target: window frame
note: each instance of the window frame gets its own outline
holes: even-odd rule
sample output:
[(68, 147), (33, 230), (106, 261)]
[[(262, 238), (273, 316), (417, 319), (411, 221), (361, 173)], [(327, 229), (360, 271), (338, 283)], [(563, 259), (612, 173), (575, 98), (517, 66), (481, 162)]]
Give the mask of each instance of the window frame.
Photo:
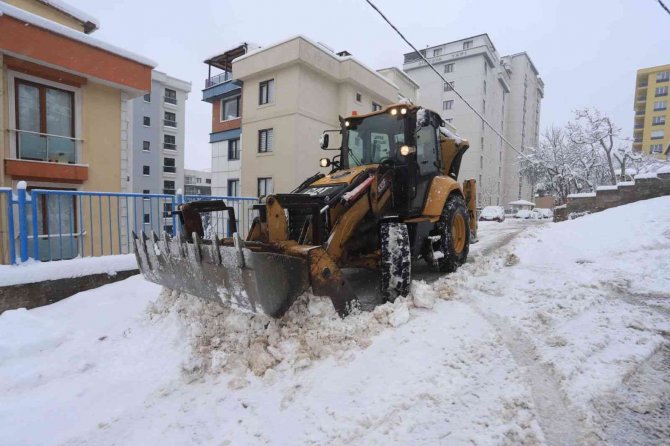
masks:
[[(259, 97), (258, 104), (259, 106), (266, 105), (274, 103), (275, 87), (275, 79), (271, 78), (264, 81), (259, 82)], [(264, 86), (265, 88), (265, 94), (264, 91)]]
[(143, 140), (142, 151), (146, 152), (150, 152), (151, 150), (150, 141), (146, 140)]
[(444, 100), (443, 103), (443, 110), (453, 110), (454, 100)]
[(463, 41), (463, 50), (467, 50), (472, 48), (474, 44), (474, 42), (471, 38), (470, 40)]
[[(177, 173), (176, 158), (170, 157), (163, 157), (163, 166), (162, 164), (163, 169), (163, 173), (168, 173), (175, 174)], [(171, 165), (165, 163), (169, 160), (172, 160), (172, 167)]]
[[(257, 180), (257, 197), (266, 196), (273, 193), (274, 186), (273, 183), (273, 177), (258, 177)], [(260, 186), (262, 182), (265, 184), (265, 192), (267, 192), (263, 195), (260, 194)], [(272, 185), (272, 191), (268, 194), (267, 188), (268, 184), (268, 179), (270, 182), (271, 187)]]
[(450, 73), (454, 72), (455, 64), (454, 62), (450, 62), (450, 63), (445, 64), (444, 73)]
[(164, 90), (164, 103), (170, 104), (176, 106), (178, 101), (177, 96), (177, 91), (173, 89), (165, 87)]
[[(143, 126), (146, 127), (150, 127), (151, 125), (151, 118), (148, 116), (143, 116)], [(148, 121), (148, 125), (147, 123)]]
[[(229, 178), (226, 183), (227, 187), (226, 192), (228, 197), (238, 197), (240, 192), (240, 182), (239, 178)], [(235, 195), (231, 194), (231, 184), (235, 184)]]
[[(271, 135), (270, 141), (274, 139), (273, 128), (267, 128), (263, 129), (258, 129), (258, 142), (257, 149), (259, 154), (272, 153), (273, 151), (273, 143), (268, 144), (268, 135)], [(262, 147), (262, 134), (265, 133), (265, 147)]]
[(381, 111), (383, 107), (379, 104), (373, 101), (372, 102), (372, 112)]
[(151, 166), (149, 165), (143, 165), (143, 169), (142, 174), (144, 176), (151, 176)]
[[(176, 139), (176, 135), (168, 134), (164, 134), (163, 143), (163, 149), (176, 151), (177, 149)], [(166, 138), (171, 138), (173, 142), (170, 142), (166, 141)], [(166, 147), (166, 145), (171, 145), (174, 147)]]
[[(240, 114), (241, 96), (238, 95), (234, 97), (226, 99), (222, 99), (220, 102), (220, 122), (230, 121), (236, 119), (240, 119)], [(225, 114), (225, 104), (236, 101), (236, 116), (232, 118), (227, 118)]]
[[(228, 145), (227, 151), (228, 153), (228, 160), (231, 161), (236, 161), (240, 160), (240, 138), (232, 138), (228, 140), (227, 139)], [(236, 147), (234, 152), (235, 153), (231, 152), (231, 143), (232, 143), (235, 142)], [(235, 157), (231, 157), (231, 153), (232, 153), (237, 156)]]
[[(163, 122), (164, 126), (172, 128), (177, 128), (177, 121), (176, 119), (177, 117), (175, 112), (168, 111), (164, 111), (164, 117)], [(170, 115), (174, 116), (174, 119), (170, 120), (169, 118), (168, 120), (168, 115)], [(175, 125), (171, 125), (167, 123), (170, 122), (174, 124)]]

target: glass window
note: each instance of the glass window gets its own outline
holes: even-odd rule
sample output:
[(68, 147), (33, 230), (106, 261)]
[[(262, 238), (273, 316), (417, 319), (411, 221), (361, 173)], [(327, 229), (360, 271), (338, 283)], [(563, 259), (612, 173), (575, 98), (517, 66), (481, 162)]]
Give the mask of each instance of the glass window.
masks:
[(163, 161), (163, 172), (168, 173), (176, 173), (176, 165), (175, 160), (176, 159), (172, 158), (165, 157)]
[(211, 178), (206, 178), (205, 181), (206, 184), (211, 184)]
[(454, 101), (452, 100), (446, 100), (448, 101), (443, 101), (443, 109), (445, 110), (449, 110), (453, 109)]
[(435, 171), (437, 169), (436, 165), (437, 157), (436, 151), (437, 143), (436, 137), (437, 137), (436, 129), (432, 125), (428, 125), (421, 128), (416, 135), (416, 142), (417, 158), (420, 174), (423, 175), (429, 172)]
[(229, 179), (227, 182), (227, 195), (230, 196), (234, 197), (239, 196), (239, 179)]
[(258, 145), (258, 152), (263, 153), (272, 152), (273, 129), (265, 129), (259, 130)]
[(473, 47), (473, 40), (468, 40), (463, 42), (463, 50), (465, 50), (469, 49)]
[(667, 101), (655, 101), (654, 104), (654, 111), (666, 110), (667, 108)]
[(176, 91), (172, 89), (165, 88), (165, 92), (164, 101), (167, 103), (173, 104), (177, 104), (177, 100)]
[(76, 146), (74, 136), (74, 93), (72, 92), (17, 79), (16, 84), (16, 134), (17, 142), (18, 158), (45, 161), (72, 163), (76, 163)]
[(257, 186), (257, 192), (259, 197), (271, 194), (273, 193), (273, 179), (270, 177), (262, 177), (258, 179)]
[(172, 150), (176, 150), (176, 136), (174, 135), (166, 135), (168, 134), (164, 135), (164, 141), (163, 148), (165, 149)]
[(239, 116), (239, 110), (240, 98), (238, 95), (237, 97), (230, 99), (222, 101), (221, 106), (222, 107), (221, 114), (221, 121), (223, 121), (238, 118)]
[(659, 97), (660, 96), (667, 96), (668, 94), (668, 86), (663, 86), (661, 87), (656, 87), (655, 90), (655, 96)]
[(664, 130), (656, 130), (651, 132), (651, 138), (652, 140), (657, 139), (663, 139), (664, 137)]
[(653, 153), (662, 153), (662, 144), (652, 144), (650, 147), (650, 152)]
[(150, 175), (150, 166), (144, 165), (143, 168), (143, 175), (148, 176)]
[(433, 53), (433, 57), (441, 56), (443, 51), (442, 48), (436, 48), (438, 49), (434, 49)]
[(147, 140), (143, 141), (143, 148), (142, 146), (143, 151), (150, 151), (150, 141), (145, 141)]
[(396, 155), (399, 148), (404, 142), (404, 119), (399, 117), (393, 117), (388, 114), (380, 114), (357, 121), (352, 120), (345, 134), (345, 145), (348, 149), (348, 162), (349, 166), (379, 163)]
[(654, 116), (652, 119), (652, 125), (664, 125), (666, 121), (665, 116), (666, 115), (663, 115), (659, 116)]
[(174, 195), (176, 191), (175, 188), (175, 181), (169, 180), (164, 180), (163, 193), (166, 194), (170, 195)]
[(148, 93), (144, 95), (144, 101), (147, 102), (151, 102), (151, 95), (152, 94)]
[(270, 103), (274, 101), (274, 79), (270, 79), (259, 83), (259, 105), (262, 105)]
[(381, 105), (374, 102), (372, 102), (372, 111), (379, 111), (383, 108), (382, 107)]
[(667, 72), (660, 72), (656, 74), (656, 80), (657, 82), (661, 82), (668, 81), (670, 78), (670, 72), (666, 71)]
[(164, 125), (170, 127), (176, 127), (176, 114), (172, 112), (164, 112)]
[(355, 95), (355, 98), (356, 102), (362, 102), (362, 94), (357, 92)]
[(445, 73), (450, 73), (454, 71), (454, 63), (449, 63), (445, 65), (444, 70)]
[(234, 139), (228, 140), (228, 159), (231, 160), (239, 160), (240, 158), (240, 140), (241, 139), (238, 138)]
[(150, 117), (144, 116), (143, 119), (143, 125), (146, 126), (150, 126)]

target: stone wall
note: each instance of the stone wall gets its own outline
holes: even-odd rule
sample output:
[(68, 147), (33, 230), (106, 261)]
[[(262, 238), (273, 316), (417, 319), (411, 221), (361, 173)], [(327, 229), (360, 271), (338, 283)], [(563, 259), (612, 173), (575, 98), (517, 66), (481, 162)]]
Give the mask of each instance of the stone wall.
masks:
[(582, 194), (575, 194), (568, 196), (566, 216), (577, 213), (594, 212), (598, 212), (610, 208), (634, 202), (663, 196), (670, 195), (670, 173), (662, 173), (652, 178), (639, 178), (632, 182), (620, 183), (615, 187), (602, 187), (594, 193)]

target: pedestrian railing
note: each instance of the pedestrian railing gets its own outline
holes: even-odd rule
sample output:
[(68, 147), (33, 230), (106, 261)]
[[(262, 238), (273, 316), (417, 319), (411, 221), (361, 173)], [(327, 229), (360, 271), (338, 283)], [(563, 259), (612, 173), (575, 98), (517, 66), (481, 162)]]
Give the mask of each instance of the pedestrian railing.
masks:
[[(9, 264), (24, 262), (31, 258), (41, 261), (50, 261), (86, 257), (133, 253), (133, 234), (154, 233), (159, 236), (164, 232), (174, 236), (181, 231), (181, 224), (177, 215), (173, 213), (181, 203), (204, 200), (223, 200), (235, 209), (238, 232), (245, 237), (252, 218), (253, 205), (258, 199), (246, 197), (219, 197), (198, 195), (166, 194), (149, 194), (39, 189), (27, 190), (24, 182), (20, 182), (15, 192), (8, 188), (0, 188), (0, 263)], [(202, 215), (205, 238), (229, 237), (228, 212), (220, 211)]]

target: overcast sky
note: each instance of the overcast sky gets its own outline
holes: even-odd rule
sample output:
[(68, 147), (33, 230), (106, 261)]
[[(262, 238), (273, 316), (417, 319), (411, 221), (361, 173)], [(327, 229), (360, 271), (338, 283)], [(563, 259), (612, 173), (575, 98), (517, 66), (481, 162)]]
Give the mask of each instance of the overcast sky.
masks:
[[(378, 6), (418, 48), (439, 44), (487, 32), (501, 56), (522, 51), (528, 51), (545, 82), (545, 97), (542, 103), (541, 129), (566, 122), (575, 108), (592, 105), (611, 115), (627, 136), (632, 136), (635, 73), (638, 68), (670, 63), (670, 17), (652, 0), (441, 0), (421, 1), (375, 0)], [(300, 33), (337, 51), (346, 49), (365, 64), (375, 69), (402, 65), (402, 55), (410, 49), (363, 0), (282, 0), (235, 1), (195, 0), (186, 2), (177, 0), (67, 0), (73, 5), (98, 18), (102, 28), (94, 33), (95, 37), (146, 56), (158, 62), (157, 69), (193, 83), (186, 110), (186, 167), (207, 169), (210, 165), (209, 133), (211, 129), (211, 105), (200, 100), (208, 67), (202, 61), (243, 41), (254, 42), (264, 46)]]

